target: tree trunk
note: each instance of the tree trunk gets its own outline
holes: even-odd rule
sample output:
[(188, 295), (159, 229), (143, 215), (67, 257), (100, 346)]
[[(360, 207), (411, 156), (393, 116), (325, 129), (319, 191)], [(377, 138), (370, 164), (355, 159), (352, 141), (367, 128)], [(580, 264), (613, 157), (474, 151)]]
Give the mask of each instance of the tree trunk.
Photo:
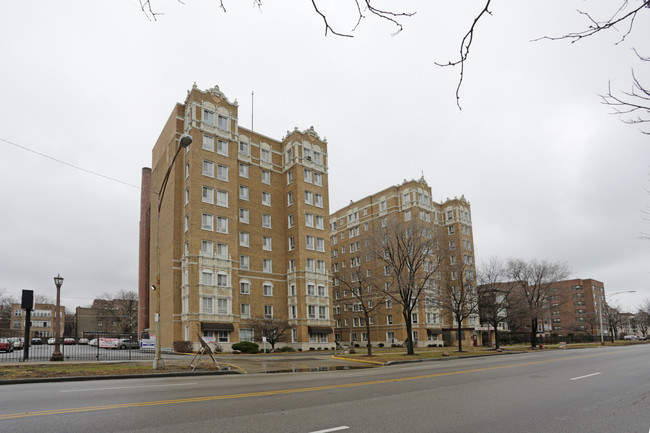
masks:
[(535, 348), (537, 345), (537, 331), (538, 321), (537, 317), (535, 317), (531, 319), (531, 348)]
[(461, 332), (462, 324), (459, 320), (458, 322), (457, 335), (458, 347), (458, 351), (461, 352), (462, 352), (462, 343)]
[(494, 328), (495, 347), (495, 349), (499, 349), (500, 346), (499, 345), (498, 331), (496, 325)]
[(407, 354), (410, 355), (414, 355), (413, 343), (412, 338), (412, 329), (411, 318), (409, 312), (405, 311), (404, 316), (406, 324), (407, 338)]
[(368, 313), (364, 309), (365, 320), (366, 324), (367, 342), (367, 356), (370, 357), (372, 356), (372, 347), (370, 333), (370, 328), (369, 317)]

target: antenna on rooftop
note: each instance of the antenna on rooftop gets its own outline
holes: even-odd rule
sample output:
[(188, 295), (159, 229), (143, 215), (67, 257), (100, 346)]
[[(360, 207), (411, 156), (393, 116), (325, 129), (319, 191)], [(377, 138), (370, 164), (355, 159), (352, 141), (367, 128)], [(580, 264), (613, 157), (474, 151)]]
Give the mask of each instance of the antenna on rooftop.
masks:
[(254, 91), (252, 91), (251, 94), (252, 103), (251, 116), (251, 129), (253, 132), (254, 128)]

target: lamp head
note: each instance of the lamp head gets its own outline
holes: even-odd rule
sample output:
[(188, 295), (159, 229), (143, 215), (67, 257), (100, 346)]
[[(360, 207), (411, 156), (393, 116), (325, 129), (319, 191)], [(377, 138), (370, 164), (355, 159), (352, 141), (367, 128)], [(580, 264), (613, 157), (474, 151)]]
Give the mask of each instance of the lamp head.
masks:
[(60, 288), (62, 285), (64, 278), (59, 275), (61, 274), (58, 274), (55, 278), (54, 276), (54, 281), (57, 288)]
[(193, 141), (191, 136), (188, 134), (182, 134), (179, 139), (178, 145), (182, 148), (187, 148), (192, 142)]

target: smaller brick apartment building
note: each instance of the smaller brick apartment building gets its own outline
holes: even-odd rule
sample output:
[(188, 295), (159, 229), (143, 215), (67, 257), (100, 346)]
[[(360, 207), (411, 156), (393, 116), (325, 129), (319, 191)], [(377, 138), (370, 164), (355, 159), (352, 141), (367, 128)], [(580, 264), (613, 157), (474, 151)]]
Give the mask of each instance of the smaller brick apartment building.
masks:
[[(544, 319), (545, 328), (550, 330), (553, 334), (585, 333), (595, 336), (600, 334), (600, 309), (605, 300), (605, 291), (603, 282), (592, 279), (572, 279), (558, 282), (552, 287), (558, 291), (551, 294), (549, 308), (549, 316)], [(602, 315), (603, 327), (607, 329), (606, 316)]]
[[(55, 333), (55, 317), (56, 305), (52, 304), (42, 304), (36, 303), (31, 314), (31, 322), (30, 339), (35, 337), (44, 338), (54, 337)], [(23, 336), (25, 329), (25, 313), (20, 303), (12, 304), (10, 324), (10, 331), (17, 336)], [(64, 336), (65, 316), (65, 306), (60, 306), (60, 336)]]

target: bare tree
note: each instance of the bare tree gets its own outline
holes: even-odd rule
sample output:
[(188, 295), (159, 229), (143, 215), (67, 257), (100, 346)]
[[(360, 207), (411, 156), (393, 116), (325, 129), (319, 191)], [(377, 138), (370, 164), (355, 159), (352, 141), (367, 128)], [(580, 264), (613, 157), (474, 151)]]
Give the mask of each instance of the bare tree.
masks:
[(434, 289), (434, 276), (438, 268), (439, 260), (435, 258), (436, 243), (431, 231), (431, 226), (423, 223), (419, 220), (414, 218), (407, 222), (397, 220), (404, 217), (402, 213), (397, 213), (389, 216), (385, 226), (381, 228), (373, 238), (371, 248), (375, 257), (384, 267), (385, 284), (384, 289), (386, 296), (400, 306), (406, 326), (407, 336), (407, 354), (414, 355), (412, 327), (412, 314), (426, 289)]
[(12, 304), (16, 303), (18, 302), (16, 298), (8, 293), (6, 289), (2, 288), (0, 291), (0, 329), (10, 327), (11, 315)]
[(54, 302), (53, 298), (50, 297), (45, 295), (40, 294), (36, 294), (34, 297), (34, 304), (52, 304), (56, 303)]
[(621, 314), (621, 308), (618, 303), (612, 302), (611, 304), (606, 301), (604, 304), (603, 312), (611, 337), (611, 341), (613, 344), (623, 323), (623, 317)]
[(500, 323), (508, 321), (506, 320), (515, 313), (515, 309), (508, 307), (513, 303), (515, 284), (507, 280), (507, 270), (504, 262), (496, 257), (490, 257), (487, 262), (482, 262), (479, 268), (477, 275), (478, 287), (479, 310), (481, 321), (491, 326), (494, 330), (494, 346), (496, 350), (500, 347), (498, 329)]
[(251, 320), (251, 324), (254, 330), (255, 334), (260, 335), (260, 342), (262, 337), (266, 337), (266, 341), (271, 344), (272, 350), (275, 350), (275, 344), (286, 340), (288, 333), (293, 327), (288, 321), (289, 320), (265, 317), (253, 317)]
[(456, 326), (458, 351), (462, 352), (462, 339), (463, 322), (472, 317), (478, 315), (479, 311), (478, 295), (476, 287), (476, 278), (474, 268), (471, 262), (471, 256), (461, 256), (460, 258), (449, 251), (440, 259), (439, 272), (441, 276), (440, 281), (441, 286), (438, 293), (439, 307), (451, 315), (454, 320)]
[(537, 343), (537, 336), (539, 320), (547, 315), (552, 296), (560, 296), (552, 289), (553, 284), (566, 278), (570, 272), (565, 264), (548, 262), (544, 260), (540, 261), (534, 259), (527, 262), (521, 259), (509, 259), (507, 264), (509, 280), (514, 282), (517, 289), (516, 295), (520, 298), (522, 307), (531, 325), (531, 347), (535, 347)]
[(367, 356), (372, 356), (372, 345), (370, 328), (371, 316), (385, 301), (387, 294), (381, 287), (383, 280), (372, 274), (372, 269), (362, 263), (359, 257), (352, 259), (354, 264), (350, 268), (349, 272), (345, 273), (341, 271), (335, 273), (336, 278), (351, 292), (354, 303), (348, 306), (350, 311), (362, 312), (366, 329), (367, 341)]
[(648, 330), (650, 327), (650, 314), (646, 311), (640, 310), (636, 313), (635, 317), (638, 328), (644, 338), (648, 335)]
[(117, 322), (121, 332), (128, 333), (132, 333), (137, 330), (138, 308), (138, 294), (134, 291), (119, 290), (115, 295), (104, 293), (93, 303), (93, 307), (103, 310), (110, 317)]

